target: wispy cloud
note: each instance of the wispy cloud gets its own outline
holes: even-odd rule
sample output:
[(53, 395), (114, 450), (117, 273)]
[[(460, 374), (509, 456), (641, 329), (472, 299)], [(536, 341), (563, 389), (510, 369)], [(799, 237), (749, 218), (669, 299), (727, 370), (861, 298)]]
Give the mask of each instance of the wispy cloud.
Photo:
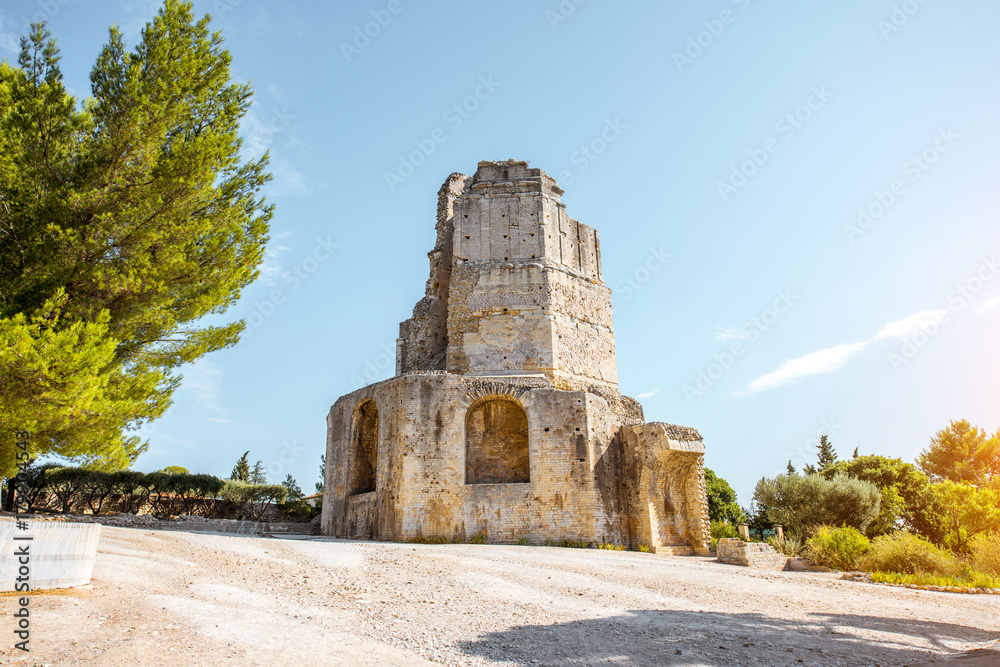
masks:
[(206, 420), (213, 423), (226, 424), (230, 424), (234, 423), (233, 420), (226, 418), (220, 418), (210, 417)]
[(933, 323), (939, 323), (948, 315), (948, 311), (944, 309), (922, 311), (901, 320), (885, 325), (878, 331), (873, 340), (880, 340), (888, 338), (902, 338), (926, 328)]
[(260, 281), (267, 285), (276, 285), (285, 271), (284, 267), (280, 259), (283, 254), (290, 250), (290, 246), (275, 242), (291, 236), (292, 232), (282, 232), (271, 237), (271, 241), (266, 248), (262, 263), (259, 267)]
[(220, 407), (218, 402), (221, 394), (220, 383), (223, 373), (214, 363), (206, 359), (202, 358), (183, 372), (182, 389), (189, 394), (203, 410), (217, 416), (213, 419), (225, 419), (225, 411)]
[(830, 373), (838, 369), (850, 358), (868, 346), (869, 340), (858, 343), (836, 346), (808, 354), (802, 357), (784, 362), (777, 370), (762, 376), (753, 381), (743, 390), (738, 391), (734, 395), (739, 397), (766, 390), (796, 381), (802, 378), (817, 374)]
[(14, 32), (12, 23), (0, 11), (0, 51), (3, 52), (16, 55), (20, 52), (19, 39), (18, 35)]
[(637, 395), (637, 398), (642, 399), (649, 398), (661, 392), (661, 388), (657, 388), (651, 391), (642, 393)]
[(862, 351), (874, 342), (891, 338), (904, 338), (941, 322), (948, 316), (949, 311), (944, 309), (919, 312), (881, 327), (872, 338), (860, 342), (829, 347), (785, 362), (776, 370), (761, 376), (733, 394), (737, 398), (785, 385), (813, 375), (831, 373), (842, 367), (849, 359)]
[(745, 340), (752, 336), (751, 332), (741, 328), (727, 327), (717, 326), (713, 336), (717, 342), (731, 342)]
[(981, 313), (989, 311), (994, 309), (1000, 306), (1000, 296), (988, 300), (984, 302), (977, 312)]

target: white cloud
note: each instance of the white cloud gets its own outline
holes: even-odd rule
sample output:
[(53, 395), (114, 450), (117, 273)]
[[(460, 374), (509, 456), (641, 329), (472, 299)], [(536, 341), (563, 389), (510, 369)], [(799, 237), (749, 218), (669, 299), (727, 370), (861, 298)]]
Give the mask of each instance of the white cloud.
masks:
[[(873, 342), (890, 338), (904, 338), (920, 331), (925, 331), (944, 322), (950, 313), (946, 308), (919, 312), (897, 321), (882, 326), (871, 339), (853, 344), (841, 345), (821, 350), (783, 363), (777, 370), (762, 376), (748, 384), (745, 388), (734, 393), (733, 397), (742, 397), (793, 382), (808, 376), (832, 372), (840, 368), (847, 360), (867, 347)], [(986, 303), (1000, 306), (1000, 298)]]
[(642, 393), (637, 395), (637, 399), (643, 399), (651, 397), (661, 392), (661, 388), (657, 388), (651, 391)]
[(817, 351), (796, 359), (784, 362), (777, 370), (762, 376), (752, 382), (743, 390), (738, 391), (735, 395), (740, 397), (794, 382), (802, 378), (818, 374), (830, 373), (840, 368), (848, 359), (867, 347), (871, 341), (866, 341), (857, 343), (836, 346)]
[(220, 383), (223, 373), (214, 363), (205, 359), (200, 359), (183, 373), (181, 388), (192, 396), (202, 409), (208, 412), (224, 416), (225, 411), (217, 404), (221, 393)]
[(9, 20), (0, 11), (0, 50), (16, 55), (20, 53), (19, 39), (18, 35), (12, 31), (13, 26)]
[(750, 338), (752, 334), (745, 329), (739, 328), (717, 326), (713, 335), (716, 341), (721, 342), (730, 342), (744, 340)]
[(226, 424), (230, 424), (235, 423), (231, 419), (225, 418), (220, 418), (210, 417), (206, 420), (213, 423)]
[(901, 320), (885, 325), (878, 331), (873, 340), (881, 340), (887, 338), (902, 338), (941, 323), (948, 315), (948, 311), (944, 309), (930, 311), (922, 311)]
[(977, 312), (983, 313), (994, 309), (1000, 306), (1000, 296), (991, 299), (982, 304), (982, 305)]
[(308, 194), (311, 189), (305, 174), (297, 169), (287, 159), (280, 158), (272, 160), (270, 168), (273, 179), (265, 188), (267, 193), (271, 196), (302, 196)]

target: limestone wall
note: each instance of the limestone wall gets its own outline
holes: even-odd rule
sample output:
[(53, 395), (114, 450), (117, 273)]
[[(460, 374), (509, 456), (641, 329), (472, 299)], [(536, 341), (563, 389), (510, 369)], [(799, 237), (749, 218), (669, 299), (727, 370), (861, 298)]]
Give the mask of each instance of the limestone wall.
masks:
[(775, 570), (785, 570), (789, 559), (783, 555), (776, 552), (772, 546), (764, 543), (749, 543), (733, 538), (721, 538), (717, 545), (717, 560), (724, 563), (749, 567), (756, 569)]
[[(467, 538), (477, 532), (486, 533), (490, 541), (515, 542), (523, 537), (538, 545), (550, 539), (621, 542), (626, 539), (625, 522), (611, 499), (615, 492), (599, 489), (595, 469), (621, 425), (621, 418), (601, 397), (581, 391), (557, 390), (543, 377), (467, 378), (445, 373), (412, 373), (359, 390), (342, 398), (330, 409), (323, 533), (340, 536), (403, 540), (419, 535)], [(529, 481), (524, 483), (466, 484), (466, 416), (469, 407), (486, 396), (502, 393), (523, 407), (528, 419)], [(359, 403), (373, 399), (379, 411), (381, 437), (376, 490), (373, 494), (347, 495), (350, 458), (351, 419)]]
[(415, 307), (411, 318), (401, 323), (397, 349), (397, 375), (416, 370), (446, 370), (453, 373), (494, 374), (521, 371), (543, 371), (563, 389), (582, 389), (594, 381), (617, 387), (617, 377), (610, 291), (602, 282), (598, 231), (568, 217), (560, 200), (562, 190), (540, 169), (529, 169), (525, 162), (482, 162), (473, 178), (454, 173), (440, 189), (436, 246), (430, 253), (430, 273), (424, 297)]

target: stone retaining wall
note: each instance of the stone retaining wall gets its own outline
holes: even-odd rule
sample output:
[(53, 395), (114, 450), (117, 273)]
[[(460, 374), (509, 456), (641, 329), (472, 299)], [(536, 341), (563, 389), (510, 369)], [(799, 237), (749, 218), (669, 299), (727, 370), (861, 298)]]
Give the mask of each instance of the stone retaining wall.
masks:
[(749, 543), (733, 538), (722, 538), (717, 545), (717, 560), (724, 563), (749, 567), (756, 569), (775, 570), (780, 571), (786, 569), (788, 558), (776, 552), (773, 547), (765, 543)]
[(221, 519), (209, 519), (193, 516), (182, 516), (175, 519), (160, 519), (147, 515), (124, 515), (19, 515), (33, 522), (63, 522), (94, 523), (118, 527), (197, 532), (212, 532), (251, 535), (260, 535), (274, 533), (299, 534), (318, 534), (318, 523), (258, 522)]

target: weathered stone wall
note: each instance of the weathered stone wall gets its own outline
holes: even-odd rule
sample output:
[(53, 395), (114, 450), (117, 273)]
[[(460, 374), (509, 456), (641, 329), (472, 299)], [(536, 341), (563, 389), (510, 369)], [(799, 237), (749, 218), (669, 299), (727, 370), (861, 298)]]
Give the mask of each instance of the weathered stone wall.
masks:
[(724, 563), (749, 567), (756, 569), (775, 570), (780, 571), (786, 569), (788, 558), (776, 552), (772, 546), (764, 543), (749, 543), (733, 538), (721, 538), (717, 544), (717, 560)]
[[(602, 398), (588, 392), (557, 390), (543, 377), (467, 378), (445, 373), (413, 373), (361, 389), (340, 399), (331, 410), (328, 449), (327, 485), (324, 495), (324, 533), (343, 536), (403, 540), (421, 535), (469, 538), (472, 533), (485, 532), (491, 541), (515, 542), (524, 536), (531, 544), (560, 538), (624, 543), (626, 522), (610, 499), (615, 490), (600, 490), (594, 469), (621, 426), (621, 419)], [(523, 483), (466, 483), (466, 420), (470, 406), (478, 405), (484, 396), (500, 396), (523, 407), (527, 420), (530, 481)], [(382, 438), (375, 493), (349, 496), (341, 469), (350, 468), (350, 422), (359, 405), (369, 399), (377, 405)], [(390, 509), (382, 494), (393, 497)], [(395, 521), (386, 520), (386, 513), (396, 517)]]
[(439, 192), (438, 231), (435, 249), (429, 253), (431, 268), (425, 296), (417, 305), (411, 318), (401, 323), (397, 349), (397, 375), (414, 370), (445, 370), (456, 373), (490, 374), (524, 370), (545, 372), (563, 389), (581, 389), (595, 381), (617, 386), (617, 378), (610, 294), (601, 277), (599, 237), (597, 231), (570, 218), (559, 198), (563, 191), (540, 169), (529, 169), (524, 161), (481, 164), (474, 178), (453, 174)]

